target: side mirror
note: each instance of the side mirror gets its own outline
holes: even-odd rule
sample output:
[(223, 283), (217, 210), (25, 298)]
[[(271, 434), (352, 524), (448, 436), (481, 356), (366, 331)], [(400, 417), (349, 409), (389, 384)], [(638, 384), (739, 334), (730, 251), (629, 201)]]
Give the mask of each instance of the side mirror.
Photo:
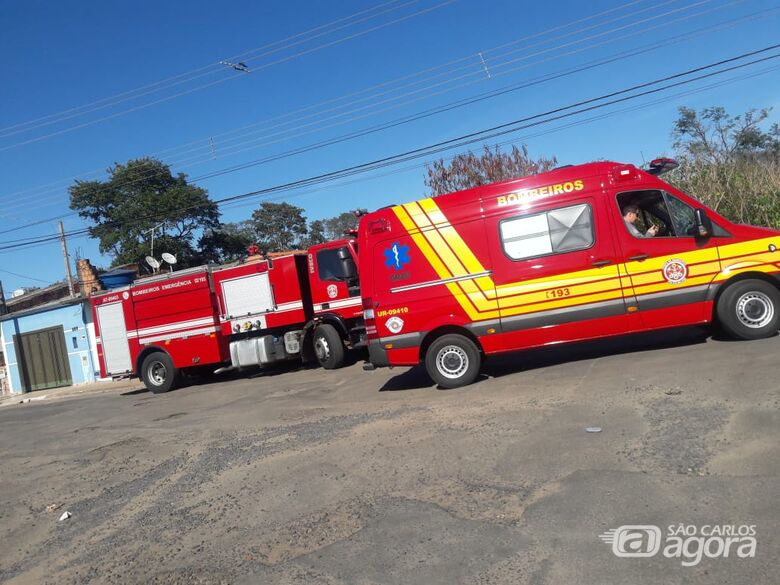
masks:
[(703, 239), (713, 236), (713, 225), (705, 210), (700, 208), (694, 210), (695, 218), (695, 226), (696, 230), (695, 237)]
[(351, 255), (347, 247), (342, 247), (337, 250), (337, 252), (338, 258), (343, 261), (344, 260), (351, 258)]

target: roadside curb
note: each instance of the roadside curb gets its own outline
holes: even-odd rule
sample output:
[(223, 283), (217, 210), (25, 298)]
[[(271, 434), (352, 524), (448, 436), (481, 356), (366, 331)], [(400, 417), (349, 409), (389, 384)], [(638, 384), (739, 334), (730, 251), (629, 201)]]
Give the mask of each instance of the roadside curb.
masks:
[(128, 379), (123, 380), (98, 382), (56, 389), (18, 394), (13, 394), (0, 397), (0, 408), (10, 405), (43, 402), (69, 397), (82, 396), (92, 394), (102, 394), (107, 392), (122, 391), (141, 388), (143, 384), (139, 381), (134, 379), (128, 380)]

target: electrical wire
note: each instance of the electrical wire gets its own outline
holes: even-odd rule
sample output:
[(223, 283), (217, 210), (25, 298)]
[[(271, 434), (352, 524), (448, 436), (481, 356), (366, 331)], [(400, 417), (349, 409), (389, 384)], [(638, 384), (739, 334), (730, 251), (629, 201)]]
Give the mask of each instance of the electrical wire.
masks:
[(34, 277), (26, 275), (21, 274), (0, 268), (0, 272), (11, 275), (21, 278), (38, 282), (42, 283), (49, 284), (49, 281), (44, 280)]
[[(68, 133), (112, 119), (187, 95), (224, 82), (232, 78), (243, 75), (243, 73), (238, 73), (230, 77), (217, 80), (142, 104), (89, 121), (33, 138), (13, 143), (0, 148), (0, 152), (6, 151)], [(254, 72), (271, 66), (280, 64), (294, 59), (347, 41), (430, 12), (453, 3), (457, 0), (446, 0), (434, 6), (371, 28), (323, 44), (265, 64), (255, 68)]]
[[(79, 106), (9, 126), (0, 129), (0, 138), (48, 125), (76, 117), (152, 93), (199, 78), (212, 73), (225, 71), (224, 65), (213, 63), (162, 80)], [(353, 18), (393, 4), (398, 4), (401, 0), (391, 0), (370, 8), (285, 38), (225, 59), (224, 61), (237, 61), (247, 59), (251, 56), (255, 59), (319, 37), (334, 31), (321, 32), (312, 37), (312, 33), (349, 20)], [(412, 0), (391, 8), (344, 26), (350, 26), (364, 21), (398, 8), (406, 6), (420, 0)], [(305, 37), (303, 41), (299, 41), (291, 45), (282, 44), (301, 37)], [(37, 125), (15, 132), (7, 132), (32, 124)], [(260, 51), (266, 51), (259, 56), (253, 54)], [(281, 47), (271, 48), (281, 44)], [(343, 26), (334, 30), (340, 30)]]
[[(261, 124), (291, 117), (297, 119), (304, 113), (314, 108), (336, 102), (402, 81), (472, 59), (475, 55), (468, 55), (443, 64), (374, 85), (342, 96), (304, 107), (276, 117), (253, 123), (186, 143), (177, 147), (173, 147), (154, 152), (150, 155), (160, 157), (166, 157), (181, 149), (191, 145), (200, 144), (197, 149), (208, 148), (208, 140), (228, 135)], [(546, 35), (559, 29), (568, 27), (597, 18), (629, 6), (648, 1), (646, 0), (634, 0), (621, 6), (557, 26), (550, 29), (522, 37), (511, 42), (488, 49), (484, 49), (481, 53), (487, 53), (501, 47), (506, 46)], [(64, 178), (47, 184), (42, 187), (63, 182), (71, 183), (79, 177), (77, 176)], [(79, 175), (87, 175), (104, 172), (105, 167), (101, 167)], [(41, 187), (22, 190), (11, 194), (15, 195), (38, 190)], [(351, 102), (340, 107), (351, 107), (356, 102)], [(373, 95), (362, 99), (372, 99)], [(236, 59), (241, 57), (237, 56), (230, 59)], [(633, 13), (625, 16), (631, 17)]]
[[(695, 94), (748, 78), (756, 77), (780, 69), (780, 66), (774, 66), (760, 71), (715, 83), (700, 88), (663, 97), (640, 105), (623, 108), (595, 116), (561, 125), (554, 128), (526, 135), (502, 142), (496, 143), (495, 146), (501, 146), (523, 140), (549, 134), (596, 121), (624, 113), (644, 109), (648, 106), (670, 101), (681, 97)], [(433, 160), (386, 172), (323, 187), (303, 191), (299, 191), (292, 195), (283, 194), (272, 197), (263, 197), (263, 201), (273, 201), (282, 200), (339, 188), (348, 185), (373, 180), (400, 173), (423, 168)], [(256, 204), (256, 201), (249, 201), (245, 200), (221, 205), (224, 209), (229, 207), (233, 208)], [(90, 237), (86, 230), (79, 230), (79, 232), (73, 232), (71, 239), (82, 239)], [(31, 244), (24, 249), (50, 245), (51, 241), (43, 241)], [(16, 252), (16, 250), (0, 250), (0, 254)], [(457, 154), (445, 159), (452, 160)]]
[[(454, 148), (458, 148), (484, 140), (563, 119), (660, 92), (775, 59), (780, 58), (780, 53), (763, 57), (710, 72), (655, 88), (651, 86), (677, 79), (780, 48), (780, 43), (750, 52), (623, 89), (502, 124), (408, 151), (357, 165), (270, 187), (210, 201), (209, 205), (226, 203), (299, 187), (305, 187), (342, 178), (445, 151)], [(0, 243), (0, 250), (10, 250), (58, 238), (58, 236), (44, 236)], [(90, 228), (70, 232), (69, 236), (89, 233)], [(202, 207), (198, 205), (175, 210), (179, 212)], [(137, 218), (133, 221), (148, 220), (152, 217)], [(124, 222), (114, 227), (120, 227), (129, 223)], [(639, 89), (643, 91), (629, 95)]]
[[(716, 30), (723, 27), (724, 25), (728, 26), (744, 20), (755, 18), (761, 13), (779, 9), (777, 8), (772, 8), (737, 19), (733, 19), (724, 23), (720, 23), (691, 32), (684, 35), (679, 35), (663, 42), (653, 44), (646, 48), (634, 50), (623, 55), (622, 59), (642, 52), (663, 46), (675, 42), (679, 42), (685, 38), (690, 38), (708, 30)], [(540, 62), (551, 61), (549, 60), (558, 59), (562, 57), (610, 43), (639, 34), (643, 34), (654, 28), (665, 26), (665, 23), (650, 27), (644, 27), (642, 30), (619, 36), (612, 36), (603, 42), (595, 44), (591, 42), (588, 47), (570, 51), (563, 55), (557, 55), (546, 59)], [(322, 128), (316, 129), (312, 131), (319, 131), (323, 129), (332, 127), (346, 123), (385, 111), (406, 105), (415, 101), (449, 91), (456, 88), (448, 88), (438, 92), (432, 92), (428, 91), (427, 95), (410, 100), (404, 103), (395, 104), (378, 111), (374, 111), (361, 116), (353, 116), (349, 119), (335, 124), (331, 124)], [(421, 115), (415, 115), (405, 118), (406, 121), (411, 121), (449, 110), (455, 107), (460, 107), (481, 101), (481, 96), (474, 99), (470, 99), (462, 100), (460, 104), (456, 102), (454, 106), (452, 104), (448, 104), (432, 111), (427, 111)], [(236, 154), (256, 147), (239, 148), (244, 145), (255, 143), (263, 139), (261, 138), (256, 138), (250, 141), (246, 141), (230, 146), (233, 150), (228, 152), (228, 155)], [(303, 132), (293, 136), (271, 142), (265, 141), (262, 146), (267, 146), (279, 142), (311, 133), (311, 131), (306, 132)], [(286, 156), (310, 150), (310, 147), (306, 147), (298, 149), (287, 155), (270, 157), (271, 160), (277, 160)], [(529, 83), (522, 83), (506, 91), (497, 91), (492, 95), (495, 96), (515, 90), (520, 87), (528, 87)], [(595, 37), (600, 37), (615, 31), (606, 31), (606, 32), (579, 40), (578, 43), (591, 41)], [(196, 156), (195, 158), (187, 159), (181, 162), (188, 162), (193, 161), (188, 166), (194, 166), (205, 160)], [(664, 13), (662, 14), (657, 14), (646, 21), (634, 21), (633, 25), (641, 24), (648, 20), (663, 18), (670, 13)], [(539, 62), (524, 65), (523, 67), (511, 69), (502, 73), (496, 73), (495, 76), (503, 75), (524, 68), (531, 66)], [(317, 143), (318, 147), (344, 141), (340, 139), (333, 139), (321, 143)], [(350, 133), (349, 137), (354, 137), (377, 131), (372, 128), (365, 132)], [(595, 65), (590, 65), (580, 68), (575, 68), (571, 69), (569, 74), (581, 71), (594, 66)], [(604, 60), (599, 63), (597, 62), (595, 66), (604, 64), (608, 62), (616, 60), (616, 58), (621, 58), (619, 53), (616, 57), (608, 60)], [(728, 4), (710, 9), (705, 12), (721, 9), (731, 4), (737, 3), (742, 0), (737, 0), (737, 2), (732, 2)], [(684, 17), (678, 20), (683, 20), (700, 16), (703, 13), (696, 13)], [(284, 132), (289, 132), (301, 127), (310, 126), (316, 124), (311, 122), (310, 124), (300, 125), (296, 128), (290, 129)], [(550, 75), (545, 79), (540, 80), (543, 81), (560, 77), (560, 75)], [(342, 113), (331, 117), (330, 119), (346, 116)], [(398, 125), (393, 122), (389, 122), (386, 127), (392, 127)], [(533, 85), (541, 81), (532, 81), (529, 85)], [(399, 99), (405, 96), (397, 96), (391, 100)], [(47, 205), (40, 205), (35, 208), (45, 207)], [(320, 124), (328, 119), (316, 122)], [(196, 181), (201, 177), (198, 177), (191, 180)], [(671, 12), (676, 12), (681, 9), (677, 9)], [(206, 159), (211, 158), (207, 155), (205, 155)], [(418, 91), (411, 93), (420, 93), (419, 89)], [(499, 64), (498, 67), (502, 66), (504, 64)], [(142, 180), (142, 177), (135, 180)], [(170, 164), (176, 164), (176, 160), (174, 162)], [(239, 165), (238, 169), (243, 168)], [(351, 113), (354, 114), (354, 108)], [(199, 150), (204, 147), (198, 147)], [(551, 50), (546, 50), (545, 53)], [(472, 84), (472, 81), (467, 84)], [(695, 4), (702, 4), (700, 2)], [(689, 6), (685, 8), (691, 8)]]

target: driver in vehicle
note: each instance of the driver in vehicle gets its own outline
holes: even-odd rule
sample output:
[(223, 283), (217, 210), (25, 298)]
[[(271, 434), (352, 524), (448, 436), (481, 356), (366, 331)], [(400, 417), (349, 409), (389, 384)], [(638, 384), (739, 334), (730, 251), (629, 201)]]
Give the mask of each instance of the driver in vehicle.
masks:
[(622, 213), (624, 221), (631, 235), (638, 237), (653, 237), (657, 235), (658, 231), (658, 226), (654, 225), (651, 225), (644, 234), (634, 225), (639, 217), (639, 206), (630, 203), (623, 208)]

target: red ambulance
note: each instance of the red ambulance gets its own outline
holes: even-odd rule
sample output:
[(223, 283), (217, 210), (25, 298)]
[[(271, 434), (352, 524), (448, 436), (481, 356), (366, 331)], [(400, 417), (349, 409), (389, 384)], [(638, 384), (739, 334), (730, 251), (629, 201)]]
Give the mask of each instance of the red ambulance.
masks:
[(718, 322), (727, 333), (739, 339), (754, 339), (774, 334), (779, 328), (780, 231), (734, 224), (657, 177), (675, 164), (668, 159), (658, 159), (647, 172), (627, 163), (601, 162), (560, 168), (546, 173), (480, 187), (383, 209), (362, 217), (359, 233), (363, 306), (372, 366), (409, 366), (423, 362), (431, 378), (445, 389), (471, 383), (477, 376), (484, 357), (494, 353), (678, 326)]
[(226, 266), (207, 266), (161, 274), (91, 297), (101, 376), (138, 375), (152, 392), (166, 392), (178, 383), (182, 373), (263, 366), (286, 360), (318, 361), (323, 367), (333, 369), (344, 364), (346, 351), (366, 345), (357, 272), (357, 247), (354, 239), (344, 239), (312, 247), (307, 254), (292, 254), (271, 259)]

